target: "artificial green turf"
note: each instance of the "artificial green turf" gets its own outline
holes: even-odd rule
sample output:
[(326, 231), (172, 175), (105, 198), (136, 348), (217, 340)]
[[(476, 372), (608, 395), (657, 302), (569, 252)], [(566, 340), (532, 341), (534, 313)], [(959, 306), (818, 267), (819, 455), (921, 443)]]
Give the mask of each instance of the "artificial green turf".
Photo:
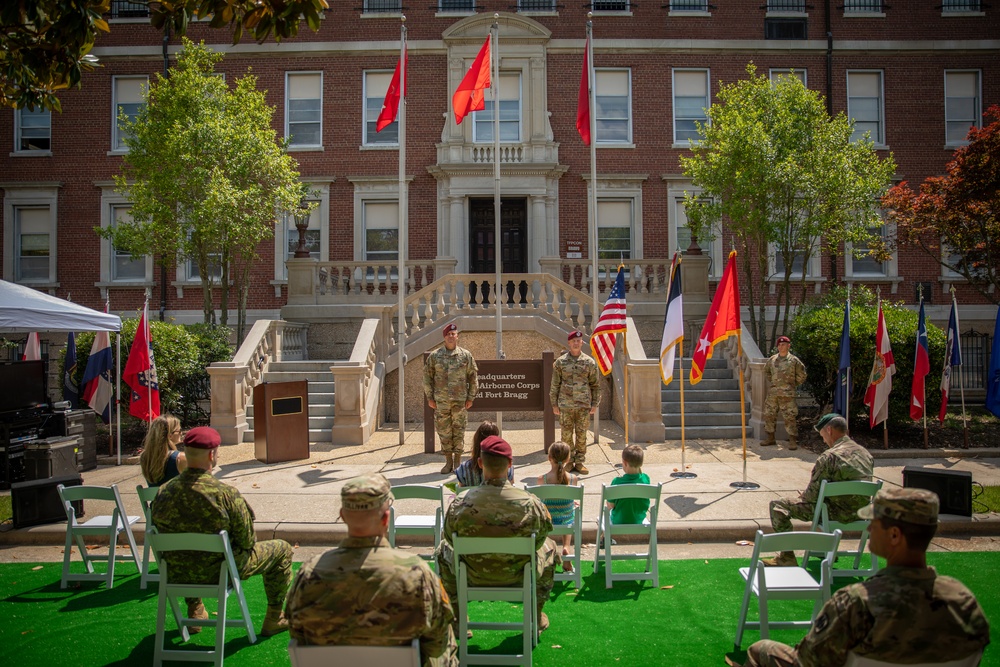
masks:
[[(743, 588), (737, 569), (747, 563), (743, 559), (661, 561), (661, 589), (653, 589), (650, 583), (617, 582), (613, 589), (605, 589), (603, 572), (595, 576), (589, 564), (584, 564), (584, 588), (578, 591), (559, 581), (546, 608), (552, 624), (534, 651), (534, 665), (559, 667), (611, 665), (693, 667), (722, 665), (725, 654), (732, 652), (736, 621)], [(82, 583), (64, 591), (59, 588), (61, 563), (0, 565), (0, 640), (4, 664), (20, 667), (62, 665), (147, 665), (152, 660), (156, 609), (156, 583), (143, 592), (139, 588), (139, 578), (133, 565), (119, 564), (115, 588), (107, 590), (99, 583)], [(935, 553), (928, 556), (941, 573), (958, 577), (975, 592), (990, 619), (1000, 619), (1000, 552), (982, 553)], [(263, 639), (250, 646), (244, 631), (227, 629), (226, 664), (233, 666), (287, 665), (287, 634)], [(516, 650), (521, 637), (478, 631), (471, 643), (474, 648)], [(261, 577), (252, 577), (245, 586), (255, 627), (261, 628), (265, 606)], [(519, 612), (500, 603), (491, 603), (494, 608), (472, 607), (471, 619), (502, 615), (513, 620)], [(794, 644), (805, 633), (795, 630), (772, 631), (772, 638)], [(809, 605), (801, 602), (772, 605), (772, 619), (791, 606), (808, 615)], [(982, 665), (1000, 665), (1000, 648), (990, 646), (984, 656)], [(207, 648), (214, 640), (214, 631), (208, 628), (191, 642)], [(177, 644), (180, 638), (169, 619), (167, 637)], [(757, 632), (746, 632), (743, 649), (759, 637)], [(82, 564), (73, 562), (74, 571), (82, 571)], [(616, 563), (616, 570), (629, 564)]]
[(1000, 512), (1000, 486), (984, 486), (981, 493), (973, 495), (973, 511), (977, 513), (990, 512)]
[(0, 495), (0, 524), (13, 519), (12, 518), (12, 503), (10, 495)]

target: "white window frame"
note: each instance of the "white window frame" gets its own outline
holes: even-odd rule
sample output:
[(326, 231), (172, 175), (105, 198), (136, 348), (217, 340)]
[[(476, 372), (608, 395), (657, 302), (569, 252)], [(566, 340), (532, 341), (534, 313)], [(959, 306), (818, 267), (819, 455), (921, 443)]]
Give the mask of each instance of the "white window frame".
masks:
[(470, 14), (476, 12), (476, 0), (464, 0), (464, 2), (469, 6), (456, 8), (448, 7), (447, 8), (443, 5), (450, 2), (462, 2), (463, 0), (438, 0), (437, 14), (449, 15), (462, 14)]
[[(540, 14), (551, 14), (556, 12), (556, 0), (517, 0), (517, 13)], [(541, 7), (540, 5), (547, 2), (547, 6)]]
[[(398, 199), (364, 198), (361, 203), (361, 225), (362, 231), (360, 240), (361, 246), (361, 261), (379, 265), (398, 264), (400, 244)], [(367, 246), (367, 233), (369, 229), (369, 222), (368, 217), (369, 207), (388, 206), (394, 209), (395, 215), (394, 225), (376, 227), (372, 229), (382, 229), (395, 230), (397, 235), (397, 249), (394, 258), (382, 259), (373, 259), (369, 257), (369, 250)], [(390, 250), (387, 254), (392, 254)]]
[[(493, 144), (493, 119), (492, 110), (494, 102), (491, 98), (491, 93), (486, 93), (485, 110), (472, 112), (471, 116), (472, 126), (472, 143)], [(512, 101), (502, 99), (504, 87), (503, 83), (505, 79), (509, 81), (512, 77), (517, 77), (517, 121), (518, 135), (516, 139), (504, 139), (502, 130), (500, 144), (517, 144), (523, 142), (524, 132), (524, 108), (523, 97), (524, 93), (523, 80), (523, 71), (519, 70), (501, 70), (500, 75), (500, 86), (501, 104)], [(490, 137), (480, 137), (488, 125), (490, 132)], [(502, 118), (500, 122), (502, 126), (511, 122)]]
[[(52, 114), (48, 109), (40, 108), (33, 112), (26, 109), (15, 109), (14, 120), (14, 141), (13, 150), (10, 155), (13, 157), (29, 156), (40, 157), (52, 155)], [(49, 121), (47, 126), (48, 134), (49, 148), (45, 149), (22, 149), (21, 144), (23, 127), (23, 116), (25, 112), (36, 114), (44, 112), (48, 117)]]
[[(808, 282), (821, 281), (825, 280), (821, 273), (821, 262), (822, 258), (818, 248), (820, 244), (819, 239), (813, 239), (811, 243), (814, 246), (808, 264), (804, 266), (805, 272), (804, 278)], [(779, 271), (777, 260), (779, 256), (777, 250), (776, 244), (769, 244), (768, 257), (769, 283), (780, 283), (784, 278), (784, 272), (783, 268)], [(803, 278), (802, 272), (793, 271), (790, 275), (791, 279), (797, 281)]]
[[(945, 118), (945, 147), (956, 147), (963, 146), (969, 143), (965, 138), (970, 127), (982, 128), (982, 71), (978, 69), (945, 69), (944, 74), (944, 96)], [(966, 119), (959, 119), (953, 120), (949, 119), (949, 78), (952, 74), (956, 75), (963, 74), (975, 74), (975, 91), (973, 117), (960, 140), (949, 139), (949, 123), (964, 123)]]
[[(685, 196), (689, 193), (697, 197), (703, 193), (701, 189), (692, 186), (688, 183), (672, 183), (668, 188), (668, 198), (669, 202), (668, 213), (668, 243), (667, 256), (672, 257), (675, 250), (682, 253), (687, 250), (689, 243), (681, 242), (679, 229), (687, 227)], [(704, 254), (710, 257), (711, 261), (709, 272), (710, 279), (720, 279), (724, 268), (722, 235), (720, 230), (714, 230), (713, 240), (699, 239), (699, 246)]]
[(773, 68), (769, 69), (769, 79), (772, 84), (776, 84), (780, 77), (785, 76), (791, 76), (800, 80), (804, 87), (808, 88), (808, 83), (807, 68), (804, 67), (800, 68)]
[[(4, 249), (3, 280), (49, 289), (51, 294), (59, 285), (57, 278), (58, 254), (58, 193), (61, 183), (30, 183), (26, 182), (15, 187), (5, 187), (3, 215), (4, 219)], [(18, 213), (20, 209), (42, 209), (48, 208), (49, 270), (47, 279), (19, 280), (16, 272), (18, 257), (19, 242), (18, 233)]]
[[(324, 74), (323, 70), (297, 70), (285, 72), (284, 115), (284, 136), (290, 140), (287, 147), (287, 151), (304, 151), (323, 150), (324, 124), (323, 120)], [(318, 99), (319, 103), (318, 117), (319, 133), (319, 143), (293, 143), (294, 135), (291, 131), (293, 125), (290, 120), (290, 103), (293, 99), (290, 95), (291, 79), (297, 76), (318, 76), (319, 80), (318, 98), (293, 98), (297, 100)], [(317, 121), (309, 121), (310, 125)]]
[(670, 0), (669, 5), (668, 17), (679, 16), (711, 16), (711, 7), (708, 0)]
[[(946, 283), (963, 283), (968, 281), (965, 276), (951, 269), (943, 264), (941, 264), (941, 268), (940, 281)], [(946, 261), (953, 256), (960, 256), (962, 252), (952, 252), (950, 247), (942, 240), (940, 246), (942, 260)]]
[(711, 104), (711, 77), (709, 68), (673, 68), (671, 72), (672, 109), (673, 117), (673, 143), (672, 148), (689, 148), (692, 143), (698, 143), (701, 139), (687, 138), (682, 139), (678, 138), (678, 121), (700, 121), (705, 124), (710, 122), (706, 111), (700, 116), (679, 116), (677, 105), (678, 94), (677, 85), (677, 75), (680, 71), (684, 73), (697, 72), (703, 73), (705, 80), (705, 104), (703, 109), (709, 108)]
[(944, 0), (941, 4), (942, 17), (955, 17), (984, 16), (985, 14), (981, 0)]
[[(847, 282), (860, 282), (867, 283), (892, 282), (892, 293), (896, 294), (898, 283), (902, 280), (898, 274), (898, 250), (893, 250), (889, 258), (882, 263), (884, 269), (880, 272), (871, 272), (859, 271), (855, 265), (854, 249), (852, 243), (845, 243), (845, 278)], [(895, 233), (891, 223), (883, 220), (881, 230), (883, 239), (894, 237)]]
[[(595, 68), (595, 146), (600, 147), (613, 147), (618, 148), (625, 147), (634, 148), (633, 139), (633, 128), (631, 68)], [(610, 75), (625, 73), (626, 89), (625, 101), (626, 105), (626, 139), (602, 139), (600, 125), (601, 117), (597, 98), (602, 97), (600, 93), (602, 78), (605, 80), (605, 86), (610, 85)], [(615, 118), (610, 120), (619, 123), (622, 119)]]
[[(851, 96), (851, 79), (852, 75), (874, 74), (878, 76), (878, 95), (877, 99), (878, 113), (878, 136), (870, 136), (875, 148), (882, 149), (888, 148), (887, 141), (887, 133), (885, 111), (885, 78), (883, 70), (875, 69), (852, 69), (846, 71), (847, 91), (847, 115), (849, 119), (856, 122), (851, 109), (851, 99), (861, 99), (861, 96)], [(855, 131), (852, 141), (859, 140), (863, 135)], [(865, 119), (861, 122), (869, 123), (873, 121)]]
[[(877, 17), (885, 17), (885, 4), (882, 0), (877, 0), (877, 7), (872, 7), (873, 0), (844, 0), (843, 7), (843, 15), (848, 18), (859, 17), (864, 17), (868, 18)], [(853, 4), (857, 6), (850, 6)]]
[[(643, 224), (642, 185), (647, 178), (647, 174), (598, 174), (596, 195), (598, 210), (601, 202), (618, 201), (629, 201), (631, 205), (631, 236), (630, 261), (643, 260)], [(587, 186), (588, 215), (591, 214), (592, 199), (590, 195), (590, 189), (593, 185), (588, 175), (584, 176)], [(617, 258), (604, 260), (598, 259), (598, 263), (617, 262)], [(602, 269), (599, 275), (600, 280), (606, 277)], [(595, 214), (595, 218), (600, 228), (600, 218)]]
[[(138, 76), (134, 75), (116, 76), (112, 77), (111, 124), (112, 131), (111, 138), (111, 149), (108, 154), (123, 154), (128, 152), (128, 148), (124, 141), (125, 137), (125, 133), (120, 130), (118, 120), (119, 94), (119, 82), (127, 80), (142, 80), (145, 84), (142, 88), (142, 96), (144, 99), (149, 89), (149, 77), (145, 75)], [(129, 104), (137, 104), (134, 101)], [(143, 101), (140, 105), (146, 105)]]
[[(114, 276), (113, 261), (114, 250), (112, 241), (102, 237), (100, 241), (100, 280), (94, 285), (101, 290), (102, 299), (107, 299), (109, 288), (151, 288), (154, 284), (153, 276), (154, 264), (152, 256), (145, 256), (145, 269), (143, 278), (136, 280), (116, 280)], [(115, 184), (111, 182), (100, 182), (95, 185), (102, 188), (100, 222), (102, 228), (110, 227), (114, 221), (114, 211), (119, 208), (132, 205), (128, 197), (115, 191)]]
[[(397, 177), (358, 177), (349, 179), (354, 187), (354, 228), (353, 252), (354, 262), (366, 262), (364, 207), (366, 202), (397, 202), (399, 198), (399, 182)], [(412, 177), (407, 177), (407, 183), (411, 183)]]
[[(363, 75), (363, 104), (362, 115), (363, 119), (362, 136), (362, 147), (367, 149), (372, 148), (399, 148), (398, 134), (399, 124), (398, 116), (390, 125), (383, 129), (383, 133), (396, 129), (395, 141), (380, 140), (383, 136), (388, 137), (393, 135), (375, 132), (375, 126), (391, 80), (394, 70), (364, 70)], [(378, 99), (379, 111), (374, 114), (374, 118), (369, 119), (369, 102), (374, 99)], [(385, 86), (373, 86), (369, 80), (371, 75), (385, 78)], [(371, 124), (371, 129), (369, 134), (369, 124)]]
[[(307, 201), (319, 203), (310, 213), (310, 224), (314, 218), (318, 220), (320, 235), (319, 262), (329, 262), (330, 179), (322, 181), (302, 181), (310, 189), (310, 195)], [(290, 236), (294, 231), (296, 243), (298, 230), (294, 228), (294, 220), (288, 226), (288, 213), (276, 214), (274, 241), (274, 279), (270, 282), (275, 289), (275, 298), (281, 298), (282, 286), (287, 284), (287, 267), (286, 262), (290, 255), (287, 244)]]
[[(373, 16), (388, 17), (400, 15), (402, 8), (402, 0), (398, 0), (398, 3), (391, 0), (363, 0), (362, 12), (362, 16)], [(391, 3), (398, 6), (385, 8), (386, 2)]]

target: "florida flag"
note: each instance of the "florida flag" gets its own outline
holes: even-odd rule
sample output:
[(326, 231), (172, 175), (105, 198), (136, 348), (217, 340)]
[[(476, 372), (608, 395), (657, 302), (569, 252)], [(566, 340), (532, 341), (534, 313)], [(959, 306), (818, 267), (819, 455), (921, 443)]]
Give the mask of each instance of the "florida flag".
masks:
[(96, 332), (82, 380), (83, 388), (82, 400), (94, 410), (101, 418), (106, 425), (111, 422), (111, 405), (113, 394), (113, 386), (112, 379), (114, 362), (108, 332)]
[(868, 387), (864, 402), (870, 409), (870, 428), (885, 421), (888, 416), (888, 400), (892, 386), (892, 377), (895, 373), (894, 359), (882, 308), (879, 302), (878, 313), (878, 321), (876, 341), (876, 353)]
[(673, 378), (673, 371), (677, 345), (683, 341), (684, 333), (682, 299), (682, 285), (680, 269), (680, 259), (675, 252), (671, 273), (661, 345), (660, 357), (661, 377), (665, 384), (669, 384)]
[(727, 264), (711, 305), (704, 325), (694, 350), (690, 375), (690, 382), (693, 386), (701, 380), (706, 363), (712, 357), (715, 345), (740, 332), (741, 328), (739, 291), (735, 265), (736, 250), (730, 253)]
[(956, 302), (953, 300), (948, 326), (946, 348), (941, 384), (941, 405), (939, 413), (939, 421), (944, 423), (946, 414), (951, 382), (952, 366), (962, 366), (961, 352), (958, 335), (959, 325)]
[(925, 379), (930, 370), (929, 363), (928, 342), (925, 318), (924, 304), (922, 300), (920, 304), (911, 395), (910, 413), (911, 419), (918, 420), (925, 416), (926, 394)]
[(123, 379), (131, 389), (131, 396), (129, 408), (130, 414), (145, 421), (150, 422), (160, 414), (160, 400), (147, 314), (146, 306), (139, 322), (123, 375)]
[(626, 305), (624, 281), (624, 266), (619, 266), (617, 276), (614, 284), (591, 337), (591, 349), (602, 373), (607, 376), (611, 371), (614, 357), (618, 334), (626, 331), (627, 322), (626, 315)]

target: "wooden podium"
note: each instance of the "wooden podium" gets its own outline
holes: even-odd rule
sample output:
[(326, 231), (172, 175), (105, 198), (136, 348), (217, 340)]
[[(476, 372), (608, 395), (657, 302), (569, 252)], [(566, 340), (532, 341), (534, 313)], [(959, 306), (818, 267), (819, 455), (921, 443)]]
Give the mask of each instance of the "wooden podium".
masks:
[(271, 383), (267, 382), (255, 386), (253, 397), (255, 458), (261, 462), (268, 463), (308, 459), (310, 455), (309, 444), (308, 399), (308, 382), (299, 381)]

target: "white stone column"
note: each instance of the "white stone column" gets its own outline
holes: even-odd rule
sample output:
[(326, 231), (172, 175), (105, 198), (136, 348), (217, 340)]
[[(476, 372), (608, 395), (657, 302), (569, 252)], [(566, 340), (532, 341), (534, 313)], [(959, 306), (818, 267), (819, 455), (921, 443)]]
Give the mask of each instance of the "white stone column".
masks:
[(537, 272), (541, 270), (539, 262), (540, 258), (545, 255), (548, 244), (549, 226), (547, 216), (546, 198), (542, 195), (532, 195), (528, 196), (531, 213), (529, 220), (531, 229), (529, 234), (530, 242), (528, 248), (528, 272)]
[(447, 256), (454, 257), (457, 261), (456, 270), (460, 272), (468, 272), (468, 252), (467, 225), (465, 217), (465, 197), (451, 196), (449, 200), (449, 217), (448, 226), (450, 230)]

